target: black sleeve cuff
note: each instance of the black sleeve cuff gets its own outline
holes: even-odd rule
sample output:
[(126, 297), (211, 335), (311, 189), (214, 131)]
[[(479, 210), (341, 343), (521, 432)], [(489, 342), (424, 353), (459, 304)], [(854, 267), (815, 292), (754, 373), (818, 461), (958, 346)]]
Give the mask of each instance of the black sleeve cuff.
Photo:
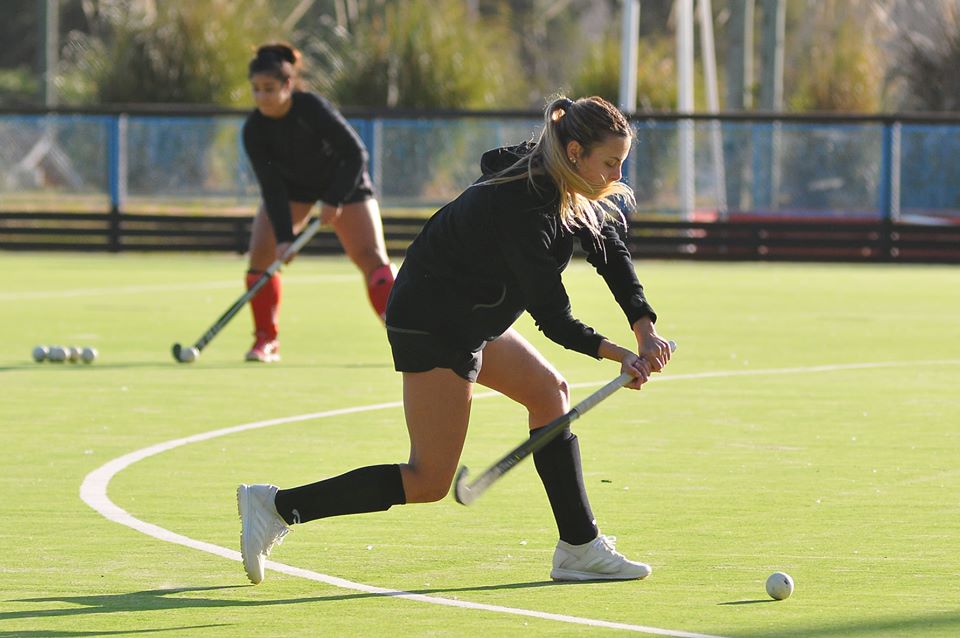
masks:
[(631, 326), (640, 318), (648, 316), (654, 324), (657, 320), (657, 314), (642, 294), (634, 294), (629, 297), (627, 301), (623, 304), (622, 308)]

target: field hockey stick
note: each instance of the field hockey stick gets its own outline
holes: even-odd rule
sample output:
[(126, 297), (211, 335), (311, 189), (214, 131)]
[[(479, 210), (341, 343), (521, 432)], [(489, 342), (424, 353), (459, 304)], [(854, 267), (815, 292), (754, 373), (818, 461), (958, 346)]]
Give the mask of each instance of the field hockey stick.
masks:
[(227, 324), (254, 296), (285, 263), (302, 249), (318, 231), (321, 225), (320, 218), (315, 218), (291, 244), (280, 258), (274, 261), (236, 302), (216, 320), (212, 326), (199, 338), (191, 348), (185, 348), (179, 343), (175, 343), (172, 347), (172, 354), (176, 361), (182, 363), (192, 362), (198, 358), (200, 353)]
[[(567, 426), (635, 378), (628, 373), (623, 373), (583, 400), (566, 413), (539, 429), (537, 433), (512, 450), (468, 485), (467, 478), (469, 472), (467, 466), (461, 466), (455, 479), (454, 495), (457, 502), (464, 505), (469, 505), (482, 495), (493, 483), (528, 456), (541, 449), (559, 435)], [(669, 345), (672, 352), (676, 350), (676, 343), (670, 340)]]

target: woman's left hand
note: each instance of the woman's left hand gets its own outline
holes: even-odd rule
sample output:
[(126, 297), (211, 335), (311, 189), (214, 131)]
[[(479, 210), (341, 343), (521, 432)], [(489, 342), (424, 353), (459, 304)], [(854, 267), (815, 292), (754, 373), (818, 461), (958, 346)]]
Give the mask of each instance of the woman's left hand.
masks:
[(650, 363), (646, 358), (632, 353), (629, 353), (621, 362), (621, 373), (627, 373), (634, 377), (631, 381), (623, 386), (627, 388), (639, 390), (641, 386), (649, 380), (652, 370)]
[(650, 362), (652, 372), (660, 372), (670, 359), (671, 351), (670, 342), (657, 334), (653, 323), (647, 316), (634, 323), (633, 330), (637, 340), (639, 356)]
[[(292, 242), (279, 242), (276, 247), (276, 259), (279, 260), (284, 259), (284, 256), (292, 244)], [(284, 260), (284, 264), (288, 264), (292, 261), (295, 256), (295, 253), (288, 258)]]

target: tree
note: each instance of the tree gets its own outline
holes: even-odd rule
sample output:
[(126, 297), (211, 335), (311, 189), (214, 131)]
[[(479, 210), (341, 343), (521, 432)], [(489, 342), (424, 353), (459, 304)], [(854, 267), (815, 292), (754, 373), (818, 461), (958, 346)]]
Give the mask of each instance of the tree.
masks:
[(876, 41), (876, 32), (867, 3), (860, 1), (825, 0), (819, 4), (810, 19), (810, 38), (798, 44), (804, 54), (805, 64), (793, 66), (790, 85), (795, 87), (789, 98), (790, 109), (797, 111), (832, 111), (873, 113), (881, 109), (883, 98), (884, 57)]
[(314, 75), (317, 87), (343, 105), (421, 108), (498, 108), (522, 106), (523, 102), (517, 99), (517, 89), (521, 84), (509, 29), (498, 18), (470, 14), (462, 2), (437, 3), (426, 0), (405, 0), (401, 2), (366, 3), (360, 14), (346, 26), (334, 22), (329, 15), (320, 17), (308, 31), (320, 34), (303, 37), (300, 44), (321, 72)]
[[(41, 82), (40, 51), (43, 45), (40, 4), (41, 0), (3, 0), (3, 18), (0, 22), (0, 40), (5, 44), (0, 50), (0, 105), (34, 105), (42, 102), (40, 91)], [(59, 36), (84, 26), (84, 19), (79, 0), (57, 0), (54, 4), (58, 9)], [(62, 75), (57, 81), (62, 81)]]
[(960, 75), (956, 72), (960, 62), (960, 15), (956, 4), (942, 4), (942, 13), (932, 33), (928, 35), (915, 31), (906, 32), (899, 55), (901, 63), (892, 79), (905, 83), (904, 97), (900, 106), (908, 110), (927, 111), (960, 111)]
[(277, 20), (268, 0), (212, 0), (190, 3), (164, 3), (147, 0), (124, 2), (117, 0), (102, 0), (90, 11), (91, 28), (89, 33), (71, 33), (67, 50), (73, 52), (66, 61), (75, 80), (89, 83), (89, 99), (101, 103), (126, 103), (151, 102), (218, 104), (241, 104), (249, 101), (245, 66), (257, 45), (277, 29)]
[(529, 105), (543, 106), (543, 96), (556, 92), (559, 88), (570, 85), (576, 72), (595, 44), (603, 40), (611, 30), (618, 34), (616, 26), (622, 0), (512, 0), (508, 2), (487, 1), (487, 11), (498, 11), (510, 25), (516, 40), (526, 88), (525, 102)]
[[(647, 37), (640, 40), (638, 48), (637, 111), (666, 111), (675, 108), (677, 103), (677, 90), (673, 40), (669, 37)], [(620, 44), (617, 33), (599, 40), (590, 48), (572, 82), (571, 95), (577, 96), (598, 95), (615, 104), (619, 101), (619, 68)]]

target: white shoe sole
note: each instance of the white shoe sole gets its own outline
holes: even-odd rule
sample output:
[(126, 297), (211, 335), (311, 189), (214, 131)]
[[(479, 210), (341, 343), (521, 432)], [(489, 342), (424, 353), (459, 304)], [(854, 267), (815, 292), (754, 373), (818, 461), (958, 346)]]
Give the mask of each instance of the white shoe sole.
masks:
[(264, 572), (263, 559), (259, 553), (249, 547), (251, 541), (249, 537), (252, 532), (245, 523), (251, 510), (249, 486), (242, 485), (237, 488), (237, 497), (238, 513), (242, 522), (241, 537), (241, 555), (246, 574), (251, 583), (256, 585), (262, 582), (264, 578)]
[(555, 568), (550, 572), (551, 579), (557, 581), (583, 581), (606, 580), (642, 580), (649, 576), (653, 571), (648, 567), (645, 574), (639, 575), (607, 574), (592, 572), (585, 572)]
[(245, 357), (245, 361), (249, 362), (268, 363), (276, 362), (280, 361), (280, 355), (276, 354), (272, 355), (266, 355), (263, 357), (256, 356), (248, 353)]

